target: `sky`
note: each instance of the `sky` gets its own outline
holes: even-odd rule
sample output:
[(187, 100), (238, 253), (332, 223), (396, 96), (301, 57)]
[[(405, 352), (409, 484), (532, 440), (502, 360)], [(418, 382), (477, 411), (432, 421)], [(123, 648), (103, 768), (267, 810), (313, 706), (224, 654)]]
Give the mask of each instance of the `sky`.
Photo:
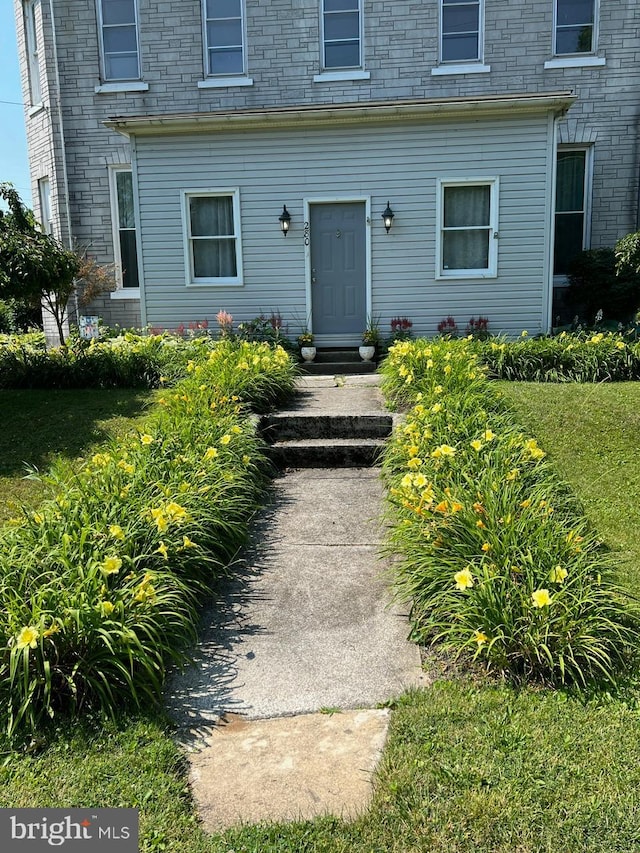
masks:
[(24, 117), (17, 53), (16, 34), (12, 0), (0, 0), (0, 182), (10, 181), (18, 191), (23, 201), (28, 207), (32, 207)]

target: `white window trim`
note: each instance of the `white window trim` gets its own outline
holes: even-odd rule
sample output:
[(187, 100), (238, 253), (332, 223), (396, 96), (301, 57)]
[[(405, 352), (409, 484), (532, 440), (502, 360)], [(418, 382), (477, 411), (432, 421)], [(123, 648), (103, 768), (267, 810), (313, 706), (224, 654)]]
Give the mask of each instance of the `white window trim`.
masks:
[[(185, 278), (186, 286), (195, 288), (212, 287), (239, 287), (244, 285), (243, 278), (240, 203), (240, 189), (236, 188), (188, 189), (181, 191), (181, 207), (185, 268)], [(234, 235), (236, 242), (236, 257), (237, 275), (233, 277), (205, 278), (195, 278), (193, 268), (193, 255), (191, 249), (189, 199), (196, 197), (212, 197), (214, 196), (231, 196), (233, 201)]]
[(37, 180), (40, 224), (44, 233), (53, 235), (53, 221), (51, 203), (51, 184), (49, 176), (43, 176)]
[(550, 60), (544, 62), (544, 70), (555, 69), (589, 67), (601, 67), (606, 65), (606, 59), (603, 57), (598, 57), (587, 54), (575, 55), (560, 57)]
[[(358, 0), (359, 28), (359, 56), (360, 62), (358, 66), (335, 67), (327, 67), (325, 64), (325, 41), (324, 24), (325, 0), (321, 0), (320, 7), (320, 29), (321, 51), (321, 73), (314, 78), (314, 82), (321, 82), (316, 78), (321, 78), (322, 81), (328, 80), (325, 74), (353, 73), (364, 69), (365, 65), (364, 50), (364, 4), (363, 0)], [(343, 79), (360, 79), (349, 77), (337, 77), (336, 81)]]
[[(478, 46), (478, 58), (467, 60), (470, 66), (476, 65), (480, 68), (490, 70), (490, 66), (484, 66), (484, 36), (485, 0), (479, 0)], [(444, 68), (450, 68), (462, 66), (463, 62), (460, 60), (443, 60), (443, 1), (439, 0), (439, 48), (440, 66)], [(467, 72), (450, 72), (453, 73), (469, 73)], [(440, 73), (448, 73), (444, 71)]]
[[(593, 0), (594, 4), (594, 18), (592, 38), (592, 50), (579, 53), (559, 54), (556, 51), (557, 35), (557, 20), (558, 0), (554, 0), (553, 5), (552, 47), (552, 56), (565, 61), (570, 57), (574, 57), (579, 60), (590, 57), (594, 57), (597, 51), (599, 31), (600, 4), (600, 0)], [(575, 66), (586, 65), (590, 63), (577, 62)], [(573, 67), (570, 65), (562, 66), (548, 66), (551, 67)], [(594, 64), (605, 64), (603, 62)], [(548, 64), (545, 63), (545, 69)]]
[[(558, 144), (556, 154), (556, 160), (559, 153), (574, 151), (585, 152), (584, 204), (583, 239), (583, 250), (589, 249), (591, 245), (592, 202), (594, 146), (589, 144)], [(569, 282), (566, 275), (553, 275), (553, 283), (554, 287), (564, 286)], [(556, 208), (556, 189), (554, 185), (554, 207), (553, 211), (554, 229), (554, 246), (555, 244), (555, 222), (557, 213)], [(554, 256), (552, 251), (552, 271), (554, 263)], [(557, 179), (557, 166), (554, 170)]]
[[(109, 91), (105, 86), (121, 86), (134, 81), (140, 81), (142, 78), (142, 65), (140, 49), (139, 16), (138, 0), (134, 0), (136, 43), (136, 50), (138, 62), (138, 76), (134, 78), (111, 79), (106, 77), (106, 68), (104, 44), (104, 27), (102, 15), (102, 5), (101, 0), (96, 0), (99, 35), (98, 40), (99, 44), (100, 60), (101, 86), (96, 88), (96, 93), (99, 87), (101, 91)], [(123, 91), (122, 89), (113, 89), (110, 91)], [(124, 91), (131, 91), (126, 88)]]
[[(436, 242), (436, 265), (435, 276), (436, 280), (467, 279), (480, 279), (497, 278), (498, 274), (499, 198), (499, 177), (481, 177), (451, 178), (441, 178), (437, 180)], [(446, 187), (475, 185), (490, 186), (489, 256), (487, 269), (442, 270), (442, 258), (443, 246), (442, 233), (444, 217), (444, 191)]]
[(40, 52), (38, 48), (37, 25), (35, 20), (36, 10), (40, 0), (26, 0), (23, 4), (23, 16), (25, 32), (25, 39), (30, 107), (29, 115), (35, 111), (39, 111), (42, 107), (43, 100), (42, 95), (42, 80), (40, 66)]
[(431, 75), (437, 76), (468, 74), (489, 73), (492, 66), (477, 62), (470, 62), (467, 64), (462, 63), (456, 64), (445, 64), (431, 68)]
[[(110, 203), (112, 228), (113, 249), (117, 289), (110, 294), (110, 299), (140, 299), (140, 288), (124, 287), (123, 281), (122, 262), (120, 243), (119, 212), (116, 177), (119, 172), (131, 172), (133, 177), (133, 173), (131, 164), (122, 163), (108, 166)], [(134, 204), (134, 214), (136, 218), (136, 244), (139, 249), (139, 232), (137, 220), (137, 211)]]
[(216, 87), (216, 82), (221, 81), (219, 86), (253, 85), (253, 80), (244, 83), (232, 82), (223, 82), (226, 81), (249, 80), (247, 76), (247, 41), (246, 18), (246, 7), (245, 0), (241, 0), (241, 12), (242, 52), (243, 70), (240, 75), (218, 74), (211, 74), (209, 71), (209, 56), (207, 30), (207, 19), (206, 0), (202, 0), (201, 6), (202, 12), (203, 53), (204, 73), (205, 80), (198, 83), (198, 88)]
[(145, 92), (149, 90), (149, 84), (139, 81), (137, 82), (122, 82), (104, 83), (94, 87), (94, 92), (97, 94), (122, 93), (131, 92)]
[(230, 77), (221, 76), (219, 77), (211, 77), (204, 80), (198, 81), (197, 86), (199, 89), (220, 88), (246, 86), (253, 86), (254, 80), (249, 77), (228, 76)]

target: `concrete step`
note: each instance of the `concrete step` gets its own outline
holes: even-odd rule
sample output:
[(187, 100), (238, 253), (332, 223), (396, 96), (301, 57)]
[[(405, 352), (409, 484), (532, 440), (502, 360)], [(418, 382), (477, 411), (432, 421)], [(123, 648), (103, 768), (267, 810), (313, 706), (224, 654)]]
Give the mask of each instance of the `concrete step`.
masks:
[(353, 375), (375, 373), (377, 365), (374, 361), (366, 362), (360, 360), (338, 362), (330, 361), (319, 361), (317, 359), (313, 362), (306, 362), (299, 365), (302, 373), (310, 375)]
[(385, 443), (382, 438), (306, 438), (301, 440), (285, 440), (274, 443), (269, 449), (269, 456), (275, 465), (282, 468), (335, 468), (371, 466), (379, 462), (379, 458)]
[(282, 441), (312, 438), (336, 439), (343, 438), (385, 438), (392, 434), (393, 418), (391, 414), (331, 415), (299, 414), (272, 414), (263, 417), (260, 422), (260, 429), (265, 439), (271, 443)]

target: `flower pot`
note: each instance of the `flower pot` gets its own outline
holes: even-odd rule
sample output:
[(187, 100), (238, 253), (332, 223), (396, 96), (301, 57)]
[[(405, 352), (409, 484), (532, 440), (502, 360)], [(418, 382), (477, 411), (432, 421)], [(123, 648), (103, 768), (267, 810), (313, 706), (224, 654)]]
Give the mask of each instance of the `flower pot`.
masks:
[(376, 347), (372, 345), (361, 345), (359, 348), (359, 354), (363, 361), (370, 361), (374, 358), (376, 351)]
[(311, 362), (315, 359), (316, 353), (316, 346), (303, 346), (299, 349), (304, 362)]

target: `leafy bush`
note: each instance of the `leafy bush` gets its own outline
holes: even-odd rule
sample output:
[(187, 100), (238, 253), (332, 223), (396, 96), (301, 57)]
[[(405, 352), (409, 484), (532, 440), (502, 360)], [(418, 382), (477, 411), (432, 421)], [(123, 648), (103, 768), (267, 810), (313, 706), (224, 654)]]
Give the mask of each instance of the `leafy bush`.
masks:
[(616, 262), (616, 269), (619, 275), (634, 274), (640, 274), (640, 231), (628, 234), (619, 240), (615, 246), (614, 251)]
[(640, 346), (632, 339), (620, 334), (598, 332), (569, 334), (562, 332), (559, 336), (535, 338), (522, 337), (516, 341), (496, 340), (478, 345), (477, 351), (493, 377), (508, 380), (546, 382), (588, 382), (637, 380), (640, 376)]
[(75, 471), (59, 463), (46, 478), (54, 496), (35, 511), (27, 510), (0, 534), (0, 715), (10, 732), (37, 728), (45, 718), (93, 707), (114, 714), (124, 705), (142, 707), (159, 698), (167, 665), (184, 660), (185, 649), (195, 636), (199, 602), (244, 542), (248, 520), (259, 504), (266, 481), (266, 466), (262, 443), (247, 404), (260, 408), (291, 393), (296, 369), (284, 350), (264, 344), (226, 342), (213, 347), (195, 345), (185, 366), (186, 377), (163, 391), (143, 430), (120, 443), (107, 445)]
[(546, 683), (588, 685), (617, 678), (636, 639), (637, 612), (610, 579), (610, 567), (573, 494), (555, 476), (536, 441), (522, 433), (513, 416), (490, 385), (469, 341), (416, 342), (394, 346), (382, 369), (386, 396), (412, 406), (402, 427), (397, 430), (386, 451), (384, 462), (394, 518), (389, 547), (402, 558), (394, 567), (399, 597), (412, 603), (413, 635), (422, 642), (438, 642), (518, 681), (536, 679)]
[(611, 247), (583, 251), (572, 262), (568, 273), (569, 285), (566, 296), (571, 308), (578, 314), (591, 322), (600, 309), (604, 312), (607, 320), (626, 322), (632, 317), (640, 306), (640, 275), (630, 269), (618, 271), (616, 267), (616, 255)]

